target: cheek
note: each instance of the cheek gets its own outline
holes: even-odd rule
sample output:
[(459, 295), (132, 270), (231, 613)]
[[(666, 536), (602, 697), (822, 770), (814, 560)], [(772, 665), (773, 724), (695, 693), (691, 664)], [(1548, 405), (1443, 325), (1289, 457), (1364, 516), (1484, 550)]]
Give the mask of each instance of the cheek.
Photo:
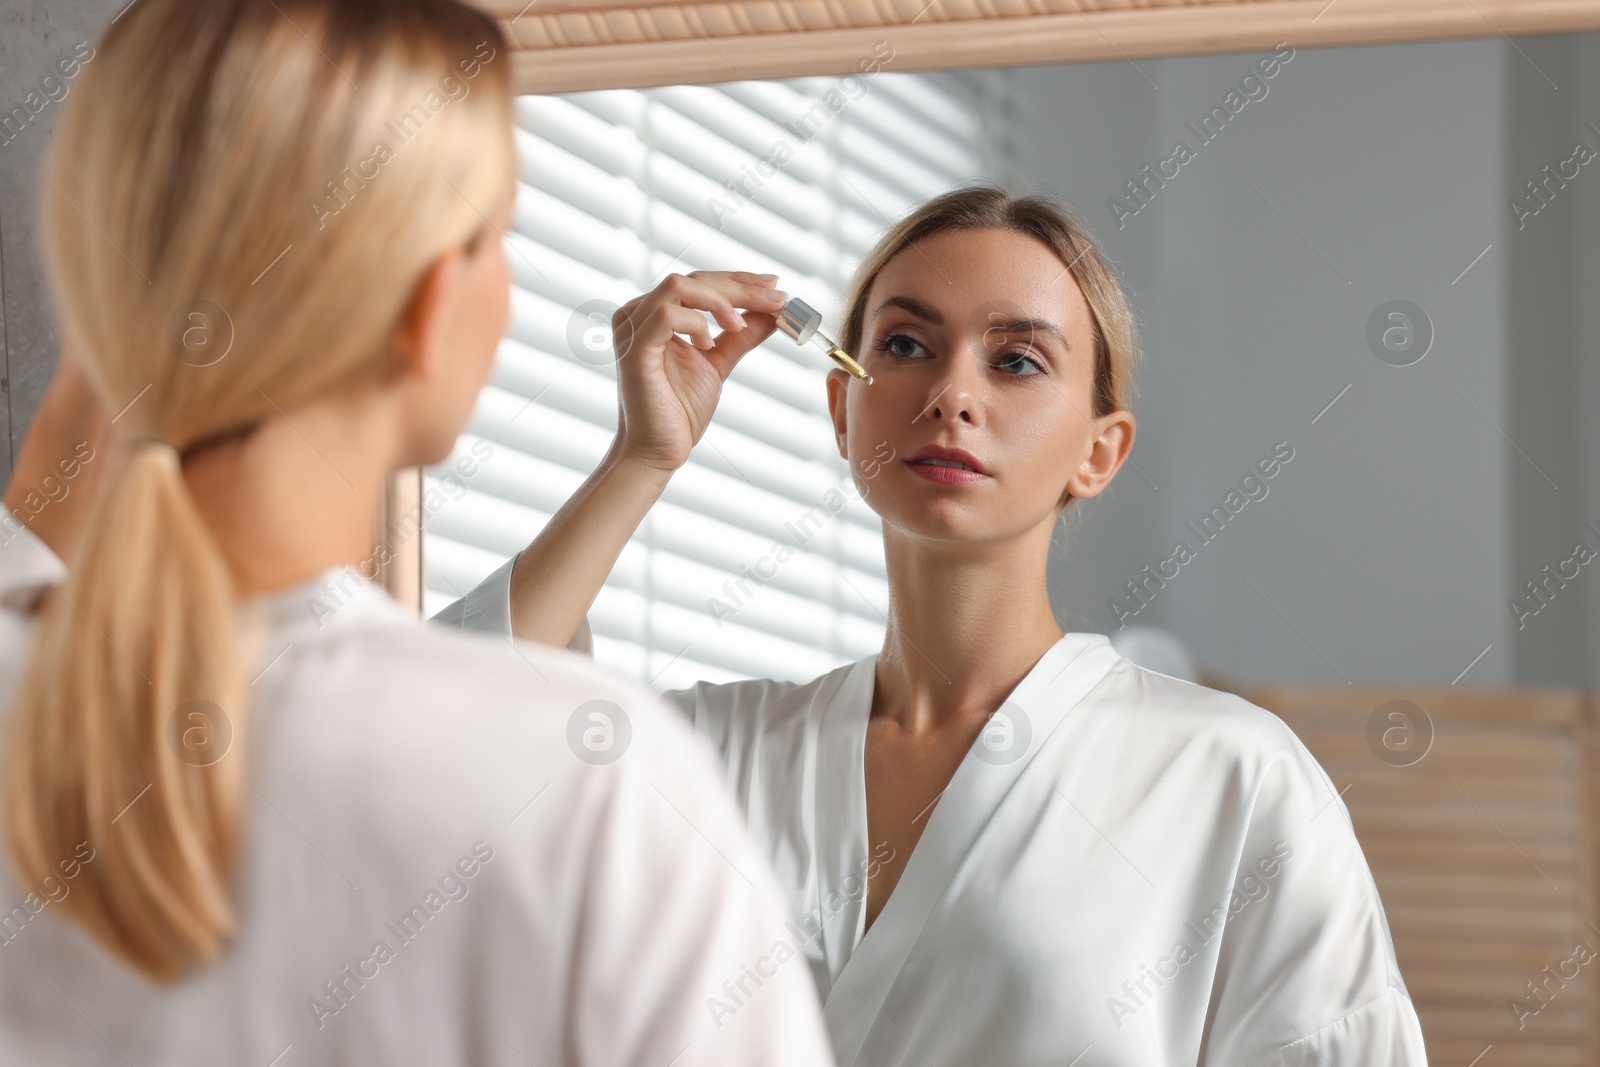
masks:
[(1027, 471), (1026, 484), (1039, 486), (1042, 492), (1055, 497), (1071, 476), (1079, 462), (1087, 427), (1082, 416), (1058, 397), (1053, 396), (1048, 400), (1016, 405), (1009, 410), (996, 412), (991, 427), (1003, 452), (1009, 457), (1015, 469)]
[(896, 448), (904, 447), (908, 430), (914, 432), (927, 427), (912, 425), (912, 417), (917, 414), (917, 408), (905, 386), (881, 376), (871, 388), (853, 384), (848, 387), (855, 391), (848, 408), (849, 458), (854, 464), (858, 459), (864, 462), (875, 456), (881, 457), (884, 445)]
[(504, 334), (510, 305), (510, 272), (502, 249), (497, 240), (492, 251), (486, 250), (485, 262), (476, 284), (476, 298), (471, 309), (472, 321), (466, 324), (463, 335), (474, 339), (476, 349), (486, 364), (492, 361), (499, 341)]
[(490, 313), (487, 317), (497, 340), (504, 331), (510, 300), (511, 274), (503, 247), (497, 238), (494, 245), (487, 268), (488, 279), (485, 286), (486, 299)]

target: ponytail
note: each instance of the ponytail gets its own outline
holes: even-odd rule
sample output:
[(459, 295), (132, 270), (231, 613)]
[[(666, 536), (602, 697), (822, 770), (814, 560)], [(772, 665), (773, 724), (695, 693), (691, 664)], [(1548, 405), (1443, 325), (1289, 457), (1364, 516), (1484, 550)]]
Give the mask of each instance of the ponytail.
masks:
[(138, 444), (89, 521), (65, 586), (47, 595), (36, 650), (11, 714), (11, 735), (5, 772), (5, 835), (11, 861), (24, 886), (40, 885), (87, 842), (94, 854), (61, 904), (103, 944), (137, 969), (159, 980), (174, 980), (194, 962), (214, 956), (234, 932), (229, 875), (240, 837), (245, 760), (240, 749), (248, 707), (239, 681), (236, 600), (225, 562), (191, 499), (173, 446), (153, 441)]

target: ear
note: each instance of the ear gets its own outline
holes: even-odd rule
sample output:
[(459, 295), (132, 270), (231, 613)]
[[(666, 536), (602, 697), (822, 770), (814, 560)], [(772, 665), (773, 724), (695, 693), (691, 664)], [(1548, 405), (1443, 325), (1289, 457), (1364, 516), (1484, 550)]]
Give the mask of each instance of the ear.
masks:
[(390, 336), (388, 347), (391, 365), (399, 375), (434, 379), (442, 372), (447, 350), (445, 331), (450, 306), (457, 298), (467, 260), (466, 252), (458, 246), (443, 253), (428, 266), (415, 284)]
[(829, 371), (826, 380), (828, 407), (833, 424), (838, 452), (841, 458), (848, 460), (847, 447), (847, 423), (846, 400), (848, 393), (849, 374), (836, 368)]
[(1120, 410), (1098, 418), (1095, 424), (1097, 436), (1088, 454), (1067, 482), (1062, 499), (1063, 505), (1070, 498), (1089, 498), (1099, 495), (1112, 480), (1131, 451), (1135, 435), (1135, 419), (1130, 411)]

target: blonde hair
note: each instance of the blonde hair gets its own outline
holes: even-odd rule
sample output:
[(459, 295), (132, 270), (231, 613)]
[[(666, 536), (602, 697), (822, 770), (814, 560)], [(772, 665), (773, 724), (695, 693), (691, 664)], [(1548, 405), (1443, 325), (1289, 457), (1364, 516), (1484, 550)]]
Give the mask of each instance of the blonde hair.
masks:
[[(243, 742), (249, 709), (238, 601), (229, 567), (185, 486), (179, 457), (372, 372), (417, 280), (442, 253), (480, 237), (512, 174), (509, 56), (497, 22), (455, 0), (139, 0), (109, 28), (60, 115), (41, 203), (45, 256), (62, 323), (103, 403), (135, 444), (88, 520), (64, 589), (46, 600), (30, 665), (10, 713), (3, 800), (7, 852), (21, 885), (36, 885), (85, 840), (95, 851), (59, 908), (111, 952), (154, 980), (171, 980), (223, 950), (235, 932), (231, 874), (244, 831), (248, 778)], [(232, 728), (233, 746), (206, 767), (180, 755), (174, 718), (195, 700), (214, 706)]]
[(1093, 396), (1095, 417), (1130, 407), (1134, 398), (1137, 355), (1134, 319), (1121, 286), (1083, 221), (1069, 208), (1046, 195), (1015, 196), (989, 183), (977, 183), (955, 189), (926, 202), (890, 228), (859, 264), (847, 292), (840, 346), (860, 358), (867, 298), (874, 281), (890, 261), (917, 241), (939, 233), (982, 228), (1005, 229), (1031, 236), (1051, 249), (1070, 272), (1090, 308), (1096, 352)]

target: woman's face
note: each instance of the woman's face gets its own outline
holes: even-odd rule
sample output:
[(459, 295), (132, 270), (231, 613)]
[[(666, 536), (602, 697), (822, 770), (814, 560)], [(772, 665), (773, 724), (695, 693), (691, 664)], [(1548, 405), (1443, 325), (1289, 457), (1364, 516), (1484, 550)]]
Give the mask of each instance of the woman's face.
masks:
[(1109, 483), (1132, 444), (1134, 420), (1126, 410), (1093, 417), (1094, 341), (1089, 308), (1067, 266), (1042, 242), (1011, 230), (986, 228), (936, 234), (904, 249), (881, 271), (868, 292), (858, 358), (876, 381), (870, 388), (832, 371), (827, 388), (839, 446), (865, 499), (886, 523), (886, 534), (932, 541), (971, 543), (1008, 540), (1053, 528), (1065, 493), (1092, 498)]

